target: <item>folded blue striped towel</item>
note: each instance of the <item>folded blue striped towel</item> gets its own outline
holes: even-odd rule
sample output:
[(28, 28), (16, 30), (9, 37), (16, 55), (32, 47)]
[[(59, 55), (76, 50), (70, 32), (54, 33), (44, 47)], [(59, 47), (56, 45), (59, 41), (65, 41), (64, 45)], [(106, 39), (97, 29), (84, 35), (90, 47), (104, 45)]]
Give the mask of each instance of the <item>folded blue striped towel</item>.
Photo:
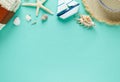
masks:
[(77, 13), (79, 9), (80, 4), (74, 0), (58, 0), (58, 5), (57, 16), (63, 19), (65, 19)]

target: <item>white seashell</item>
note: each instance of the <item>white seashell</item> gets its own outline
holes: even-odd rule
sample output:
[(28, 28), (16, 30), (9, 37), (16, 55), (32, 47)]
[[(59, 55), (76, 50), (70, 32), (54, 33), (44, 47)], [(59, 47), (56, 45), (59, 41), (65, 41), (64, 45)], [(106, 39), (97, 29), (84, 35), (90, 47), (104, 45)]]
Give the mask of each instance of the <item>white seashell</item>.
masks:
[(26, 19), (28, 22), (32, 20), (30, 19), (32, 19), (30, 15), (26, 15)]
[(19, 26), (21, 22), (19, 17), (16, 17), (13, 23), (14, 25)]

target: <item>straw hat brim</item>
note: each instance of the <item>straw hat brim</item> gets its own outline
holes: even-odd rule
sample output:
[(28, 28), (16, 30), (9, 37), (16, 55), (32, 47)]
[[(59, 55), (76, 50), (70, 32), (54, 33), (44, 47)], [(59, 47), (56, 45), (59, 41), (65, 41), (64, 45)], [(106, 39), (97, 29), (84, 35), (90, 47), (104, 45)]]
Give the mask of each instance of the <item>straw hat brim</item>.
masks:
[(114, 13), (103, 8), (98, 1), (99, 0), (82, 0), (83, 3), (86, 9), (90, 14), (90, 15), (96, 19), (101, 22), (104, 22), (110, 24), (120, 24), (120, 13), (119, 12), (115, 13)]

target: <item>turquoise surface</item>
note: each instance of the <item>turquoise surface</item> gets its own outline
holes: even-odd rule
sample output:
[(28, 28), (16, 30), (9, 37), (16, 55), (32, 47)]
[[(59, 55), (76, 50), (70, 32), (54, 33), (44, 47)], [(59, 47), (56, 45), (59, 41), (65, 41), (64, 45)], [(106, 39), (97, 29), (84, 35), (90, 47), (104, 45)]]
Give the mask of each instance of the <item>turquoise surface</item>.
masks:
[[(12, 19), (2, 31), (0, 31), (0, 82), (120, 82), (120, 26), (114, 26), (108, 25), (104, 23), (99, 22), (94, 19), (96, 26), (92, 29), (86, 29), (85, 27), (81, 26), (76, 23), (76, 19), (73, 17), (67, 20), (63, 21), (59, 19), (54, 15), (54, 16), (49, 15), (49, 20), (43, 23), (42, 23), (40, 19), (41, 15), (45, 13), (41, 9), (40, 12), (39, 17), (35, 17), (35, 8), (25, 7), (21, 7)], [(44, 5), (55, 12), (56, 12), (57, 8), (57, 0), (50, 0)], [(13, 25), (13, 21), (16, 16), (19, 16), (21, 20), (21, 25), (17, 27)], [(25, 20), (25, 18), (26, 13), (31, 15), (33, 19), (30, 23)], [(80, 0), (76, 0), (79, 1), (81, 5), (80, 12), (82, 14), (88, 14), (85, 10)], [(39, 22), (35, 25), (31, 25), (32, 22), (37, 20)], [(35, 0), (33, 0), (34, 3)]]

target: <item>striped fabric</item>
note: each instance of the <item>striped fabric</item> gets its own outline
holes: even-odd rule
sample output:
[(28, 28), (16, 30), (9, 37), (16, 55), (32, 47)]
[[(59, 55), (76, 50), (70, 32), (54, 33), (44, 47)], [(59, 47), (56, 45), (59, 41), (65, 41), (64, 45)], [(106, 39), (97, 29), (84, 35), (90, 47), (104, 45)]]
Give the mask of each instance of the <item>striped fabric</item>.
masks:
[(65, 19), (77, 13), (79, 9), (79, 3), (74, 0), (58, 0), (58, 7), (57, 16), (63, 19)]
[(2, 29), (11, 18), (17, 10), (19, 8), (20, 4), (21, 1), (19, 0), (0, 0), (0, 31)]

